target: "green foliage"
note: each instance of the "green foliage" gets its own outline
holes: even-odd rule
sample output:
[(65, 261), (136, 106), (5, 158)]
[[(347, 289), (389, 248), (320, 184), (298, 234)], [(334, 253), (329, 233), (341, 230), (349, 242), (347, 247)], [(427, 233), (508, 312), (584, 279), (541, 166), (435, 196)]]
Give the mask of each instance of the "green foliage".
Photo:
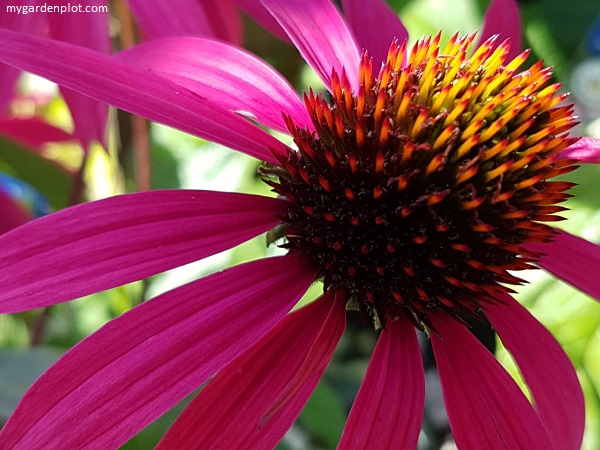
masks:
[(316, 441), (321, 443), (326, 448), (335, 448), (341, 436), (346, 419), (346, 414), (343, 404), (326, 379), (323, 379), (318, 385), (303, 411), (300, 417), (301, 422), (308, 428)]

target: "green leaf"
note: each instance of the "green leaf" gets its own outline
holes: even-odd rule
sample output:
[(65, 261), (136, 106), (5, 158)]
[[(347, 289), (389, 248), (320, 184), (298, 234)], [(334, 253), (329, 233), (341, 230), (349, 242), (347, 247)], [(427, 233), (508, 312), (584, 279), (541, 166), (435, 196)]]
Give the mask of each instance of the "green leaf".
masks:
[(154, 142), (151, 149), (151, 159), (152, 189), (174, 189), (179, 188), (181, 184), (179, 179), (178, 168), (178, 161), (168, 149), (162, 144)]
[(524, 2), (520, 5), (526, 34), (535, 51), (544, 59), (548, 65), (555, 65), (557, 74), (569, 69), (563, 65), (575, 54), (577, 49), (594, 20), (600, 13), (600, 2), (585, 0), (572, 0), (568, 2), (561, 0), (540, 0), (529, 2)]
[(346, 419), (346, 414), (343, 406), (336, 394), (331, 388), (326, 380), (323, 378), (316, 388), (300, 416), (301, 421), (311, 431), (311, 435), (315, 436), (323, 443), (326, 448), (335, 448), (341, 436)]

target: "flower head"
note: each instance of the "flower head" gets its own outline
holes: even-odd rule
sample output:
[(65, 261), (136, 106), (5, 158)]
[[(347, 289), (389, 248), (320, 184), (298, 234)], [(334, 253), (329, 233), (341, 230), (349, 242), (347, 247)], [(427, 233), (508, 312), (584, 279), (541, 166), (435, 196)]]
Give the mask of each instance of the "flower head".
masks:
[[(597, 140), (576, 141), (566, 134), (575, 122), (541, 63), (519, 72), (526, 54), (507, 59), (508, 46), (489, 39), (471, 52), (473, 36), (454, 37), (442, 51), (437, 37), (421, 40), (406, 57), (404, 45), (394, 41), (382, 68), (359, 51), (350, 29), (330, 1), (263, 0), (265, 5), (330, 89), (332, 102), (310, 92), (303, 102), (275, 71), (249, 54), (220, 43), (189, 38), (150, 42), (113, 59), (58, 43), (0, 32), (0, 60), (40, 73), (81, 92), (256, 156), (267, 162), (262, 172), (280, 198), (201, 191), (160, 191), (126, 195), (67, 209), (26, 225), (0, 238), (0, 301), (4, 312), (16, 311), (70, 299), (138, 279), (213, 254), (263, 232), (289, 250), (285, 256), (267, 258), (231, 268), (168, 292), (127, 312), (72, 349), (30, 389), (0, 435), (5, 446), (116, 447), (217, 372), (158, 445), (163, 448), (273, 448), (298, 415), (328, 363), (345, 327), (345, 309), (355, 307), (384, 326), (338, 448), (415, 448), (424, 408), (424, 376), (415, 327), (428, 330), (438, 365), (451, 427), (459, 448), (578, 449), (584, 424), (583, 397), (573, 368), (554, 338), (507, 293), (519, 280), (509, 272), (535, 266), (547, 269), (598, 298), (600, 287), (588, 260), (600, 261), (599, 247), (549, 226), (570, 185), (552, 178), (574, 168), (568, 153), (576, 153), (584, 162), (596, 159), (600, 148)], [(460, 321), (466, 313), (490, 322), (512, 354), (530, 390), (535, 406), (494, 358)], [(287, 314), (315, 279), (323, 280), (323, 295), (302, 309)], [(296, 148), (289, 148), (245, 118), (292, 135)], [(68, 49), (72, 59), (67, 72), (53, 57)], [(380, 23), (367, 10), (363, 21), (376, 30)]]
[(380, 73), (374, 77), (371, 60), (364, 54), (359, 69), (359, 92), (354, 95), (347, 79), (332, 73), (332, 105), (312, 92), (304, 99), (316, 130), (296, 127), (290, 117), (287, 123), (298, 150), (288, 150), (286, 157), (277, 155), (283, 173), (273, 170), (279, 180), (270, 182), (276, 192), (293, 204), (282, 218), (286, 249), (308, 256), (319, 267), (326, 289), (343, 290), (348, 298), (356, 301), (361, 312), (373, 312), (382, 323), (403, 313), (419, 324), (424, 321), (430, 328), (429, 314), (440, 310), (455, 316), (480, 311), (488, 302), (498, 302), (493, 295), (512, 291), (504, 285), (522, 281), (508, 272), (530, 268), (537, 255), (525, 249), (525, 242), (550, 242), (554, 229), (539, 222), (560, 220), (552, 214), (565, 209), (554, 205), (566, 199), (570, 183), (548, 180), (575, 169), (570, 159), (558, 160), (559, 152), (574, 142), (563, 133), (576, 123), (568, 107), (556, 107), (564, 96), (556, 95), (559, 85), (544, 86), (551, 76), (539, 63), (526, 72), (517, 72), (528, 53), (506, 62), (507, 41), (492, 51), (493, 38), (483, 43), (471, 57), (466, 57), (474, 37), (453, 37), (444, 50), (439, 48), (440, 35), (420, 41), (413, 49), (404, 68), (405, 46), (394, 43)]

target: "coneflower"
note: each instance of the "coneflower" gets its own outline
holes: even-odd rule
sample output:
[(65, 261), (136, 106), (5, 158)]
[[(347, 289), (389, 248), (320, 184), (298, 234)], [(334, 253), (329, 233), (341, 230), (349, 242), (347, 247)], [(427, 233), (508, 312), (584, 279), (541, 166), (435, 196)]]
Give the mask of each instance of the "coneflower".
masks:
[[(161, 191), (131, 194), (74, 207), (32, 222), (0, 238), (0, 304), (6, 313), (60, 302), (148, 276), (208, 256), (265, 232), (269, 242), (288, 249), (287, 255), (250, 262), (187, 284), (142, 304), (114, 320), (73, 348), (31, 387), (0, 435), (5, 448), (116, 448), (215, 374), (161, 441), (159, 448), (273, 448), (296, 418), (325, 369), (344, 330), (346, 310), (359, 310), (366, 325), (381, 329), (376, 347), (338, 448), (415, 449), (423, 412), (425, 379), (415, 329), (425, 329), (432, 341), (452, 432), (460, 449), (579, 449), (583, 435), (584, 403), (576, 374), (564, 352), (544, 327), (509, 295), (520, 281), (513, 272), (540, 266), (597, 297), (600, 287), (595, 273), (584, 267), (599, 259), (599, 247), (551, 227), (571, 184), (553, 178), (576, 167), (568, 154), (577, 154), (583, 162), (596, 160), (600, 148), (598, 140), (570, 138), (567, 133), (576, 121), (540, 62), (522, 71), (527, 52), (507, 59), (508, 45), (491, 38), (475, 48), (472, 36), (454, 37), (441, 49), (438, 37), (421, 39), (409, 53), (402, 42), (394, 41), (380, 71), (364, 51), (361, 57), (352, 35), (334, 6), (325, 0), (293, 1), (270, 0), (264, 2), (330, 89), (332, 101), (310, 91), (302, 103), (285, 81), (269, 67), (250, 55), (221, 43), (185, 38), (147, 44), (117, 58), (106, 58), (76, 47), (0, 32), (0, 60), (40, 74), (86, 94), (265, 159), (262, 174), (279, 198), (203, 191)], [(462, 322), (468, 316), (491, 323), (513, 356), (531, 393), (532, 401)], [(322, 281), (323, 294), (309, 305), (287, 314), (314, 280)], [(290, 149), (244, 117), (291, 135), (296, 145)], [(68, 53), (68, 65), (57, 57)]]

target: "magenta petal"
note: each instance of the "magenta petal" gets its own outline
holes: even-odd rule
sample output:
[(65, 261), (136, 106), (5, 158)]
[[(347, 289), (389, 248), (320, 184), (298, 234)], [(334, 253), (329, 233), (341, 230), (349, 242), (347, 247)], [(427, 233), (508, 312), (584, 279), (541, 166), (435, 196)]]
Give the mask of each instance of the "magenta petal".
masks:
[(194, 36), (192, 35), (211, 37), (215, 36), (213, 29), (202, 5), (198, 0), (174, 0), (169, 2), (150, 0), (126, 0), (145, 38), (153, 39), (177, 36)]
[(212, 27), (214, 35), (219, 39), (238, 45), (241, 45), (243, 41), (243, 28), (240, 13), (237, 7), (237, 0), (221, 0), (217, 1), (211, 0), (199, 0), (205, 10)]
[(20, 71), (12, 67), (0, 64), (0, 117), (6, 114), (8, 115), (10, 103), (15, 94), (15, 89), (17, 81), (20, 75)]
[[(48, 14), (48, 19), (50, 37), (54, 39), (84, 47), (105, 54), (110, 53), (109, 20), (108, 11), (91, 13)], [(69, 108), (74, 123), (75, 133), (80, 140), (85, 150), (93, 139), (106, 146), (106, 125), (108, 117), (108, 106), (72, 90), (61, 87), (61, 92)], [(61, 0), (56, 2), (66, 7), (70, 1)]]
[(371, 0), (366, 8), (362, 0), (342, 0), (342, 3), (345, 15), (356, 38), (360, 46), (364, 49), (368, 50), (369, 54), (373, 59), (376, 71), (379, 66), (387, 60), (388, 51), (393, 39), (397, 39), (400, 43), (408, 39), (408, 32), (397, 15), (384, 0)]
[(534, 399), (534, 404), (552, 440), (555, 450), (580, 450), (585, 424), (585, 406), (583, 394), (574, 368), (568, 357), (553, 336), (522, 306), (507, 294), (500, 297), (504, 304), (488, 305), (485, 313), (516, 362)]
[(190, 37), (182, 37), (153, 41), (120, 54), (119, 58), (140, 68), (154, 71), (224, 108), (247, 116), (268, 127), (284, 132), (288, 132), (282, 113), (291, 116), (298, 127), (313, 127), (305, 107), (298, 94), (284, 78), (271, 67), (249, 53), (219, 42)]
[(0, 61), (45, 77), (59, 84), (119, 108), (243, 152), (269, 162), (278, 163), (270, 150), (285, 154), (285, 146), (279, 141), (240, 116), (216, 107), (212, 102), (206, 101), (197, 95), (165, 78), (151, 72), (142, 70), (111, 57), (80, 47), (54, 41), (29, 36), (0, 29)]
[(14, 200), (1, 191), (0, 192), (0, 234), (3, 234), (17, 227), (26, 223), (32, 219), (32, 217), (26, 213), (24, 209), (19, 206)]
[(563, 157), (577, 159), (584, 163), (600, 164), (600, 139), (596, 138), (586, 137), (580, 139), (574, 144), (564, 150), (559, 154)]
[(439, 372), (445, 404), (452, 432), (458, 447), (462, 450), (500, 449), (513, 450), (547, 450), (553, 448), (548, 435), (538, 415), (516, 383), (488, 350), (461, 324), (447, 317), (440, 315), (431, 317), (433, 324), (440, 336), (433, 332), (430, 336)]
[(0, 119), (0, 134), (22, 145), (38, 151), (42, 149), (45, 144), (55, 142), (73, 141), (75, 136), (44, 121), (37, 117), (27, 118), (28, 119), (14, 118)]
[(183, 398), (251, 346), (280, 321), (300, 298), (313, 280), (315, 274), (296, 258), (286, 256), (265, 259), (241, 265), (196, 281), (144, 303), (111, 322), (73, 348), (43, 375), (28, 391), (0, 434), (0, 447), (15, 449), (50, 448), (70, 449), (81, 448), (116, 448)]
[[(291, 314), (252, 348), (218, 374), (185, 410), (159, 444), (158, 449), (182, 449), (203, 448), (226, 449), (250, 448), (263, 449), (274, 448), (298, 415), (318, 382), (344, 329), (345, 315), (343, 302), (334, 300), (332, 295), (325, 294), (322, 298)], [(287, 386), (295, 380), (308, 359), (316, 353), (320, 355), (314, 365), (314, 369), (304, 378), (291, 397), (284, 396), (286, 402), (279, 407), (273, 416), (267, 414), (286, 391)], [(314, 352), (322, 347), (325, 351)]]
[(330, 88), (332, 71), (335, 70), (339, 76), (344, 68), (353, 90), (358, 88), (358, 68), (360, 56), (359, 49), (352, 35), (336, 7), (328, 0), (260, 0), (263, 4), (274, 16), (286, 32), (305, 60), (317, 73), (326, 86)]
[(15, 94), (15, 86), (20, 75), (20, 71), (12, 67), (0, 64), (0, 117), (8, 113), (9, 109), (10, 103)]
[(338, 449), (378, 449), (382, 450), (409, 449), (416, 448), (423, 415), (425, 389), (423, 363), (419, 346), (414, 328), (407, 319), (401, 318), (395, 322), (389, 321), (386, 330), (381, 333), (364, 379), (352, 408), (345, 428)]
[[(44, 14), (19, 14), (7, 11), (5, 7), (0, 9), (0, 28), (32, 34), (41, 34), (44, 23)], [(5, 115), (8, 111), (8, 107), (15, 94), (15, 84), (20, 75), (20, 71), (8, 66), (0, 64), (0, 116)]]
[(600, 301), (600, 278), (597, 271), (600, 266), (600, 246), (566, 232), (558, 231), (551, 243), (530, 243), (526, 244), (527, 249), (542, 253), (542, 257), (536, 264), (562, 280), (567, 282), (596, 299)]
[(205, 257), (234, 246), (270, 229), (280, 222), (274, 215), (285, 208), (285, 201), (260, 196), (202, 191), (175, 190), (146, 192), (119, 196), (66, 209), (32, 222), (0, 238), (0, 309), (2, 313), (21, 311), (72, 299), (137, 280)]
[(54, 127), (38, 117), (33, 117), (25, 119), (11, 118), (0, 119), (0, 136), (5, 137), (21, 146), (23, 150), (31, 152), (43, 160), (48, 164), (56, 168), (69, 177), (72, 177), (74, 173), (72, 168), (55, 159), (50, 159), (45, 152), (47, 144), (52, 143), (61, 143), (69, 141), (76, 142), (75, 136), (59, 128)]
[(235, 0), (236, 4), (262, 27), (270, 32), (277, 37), (285, 42), (289, 42), (287, 35), (275, 19), (265, 8), (259, 1), (253, 0)]
[(494, 35), (499, 35), (498, 43), (502, 42), (508, 38), (511, 43), (511, 47), (508, 56), (510, 60), (520, 54), (522, 50), (522, 31), (521, 27), (519, 9), (515, 0), (492, 0), (492, 1), (485, 14), (483, 21), (483, 26), (480, 37), (480, 43)]
[(159, 0), (126, 0), (146, 38), (153, 39), (177, 36), (193, 36), (214, 37), (235, 43), (240, 44), (242, 35), (241, 24), (238, 12), (232, 0), (172, 0), (167, 2)]

